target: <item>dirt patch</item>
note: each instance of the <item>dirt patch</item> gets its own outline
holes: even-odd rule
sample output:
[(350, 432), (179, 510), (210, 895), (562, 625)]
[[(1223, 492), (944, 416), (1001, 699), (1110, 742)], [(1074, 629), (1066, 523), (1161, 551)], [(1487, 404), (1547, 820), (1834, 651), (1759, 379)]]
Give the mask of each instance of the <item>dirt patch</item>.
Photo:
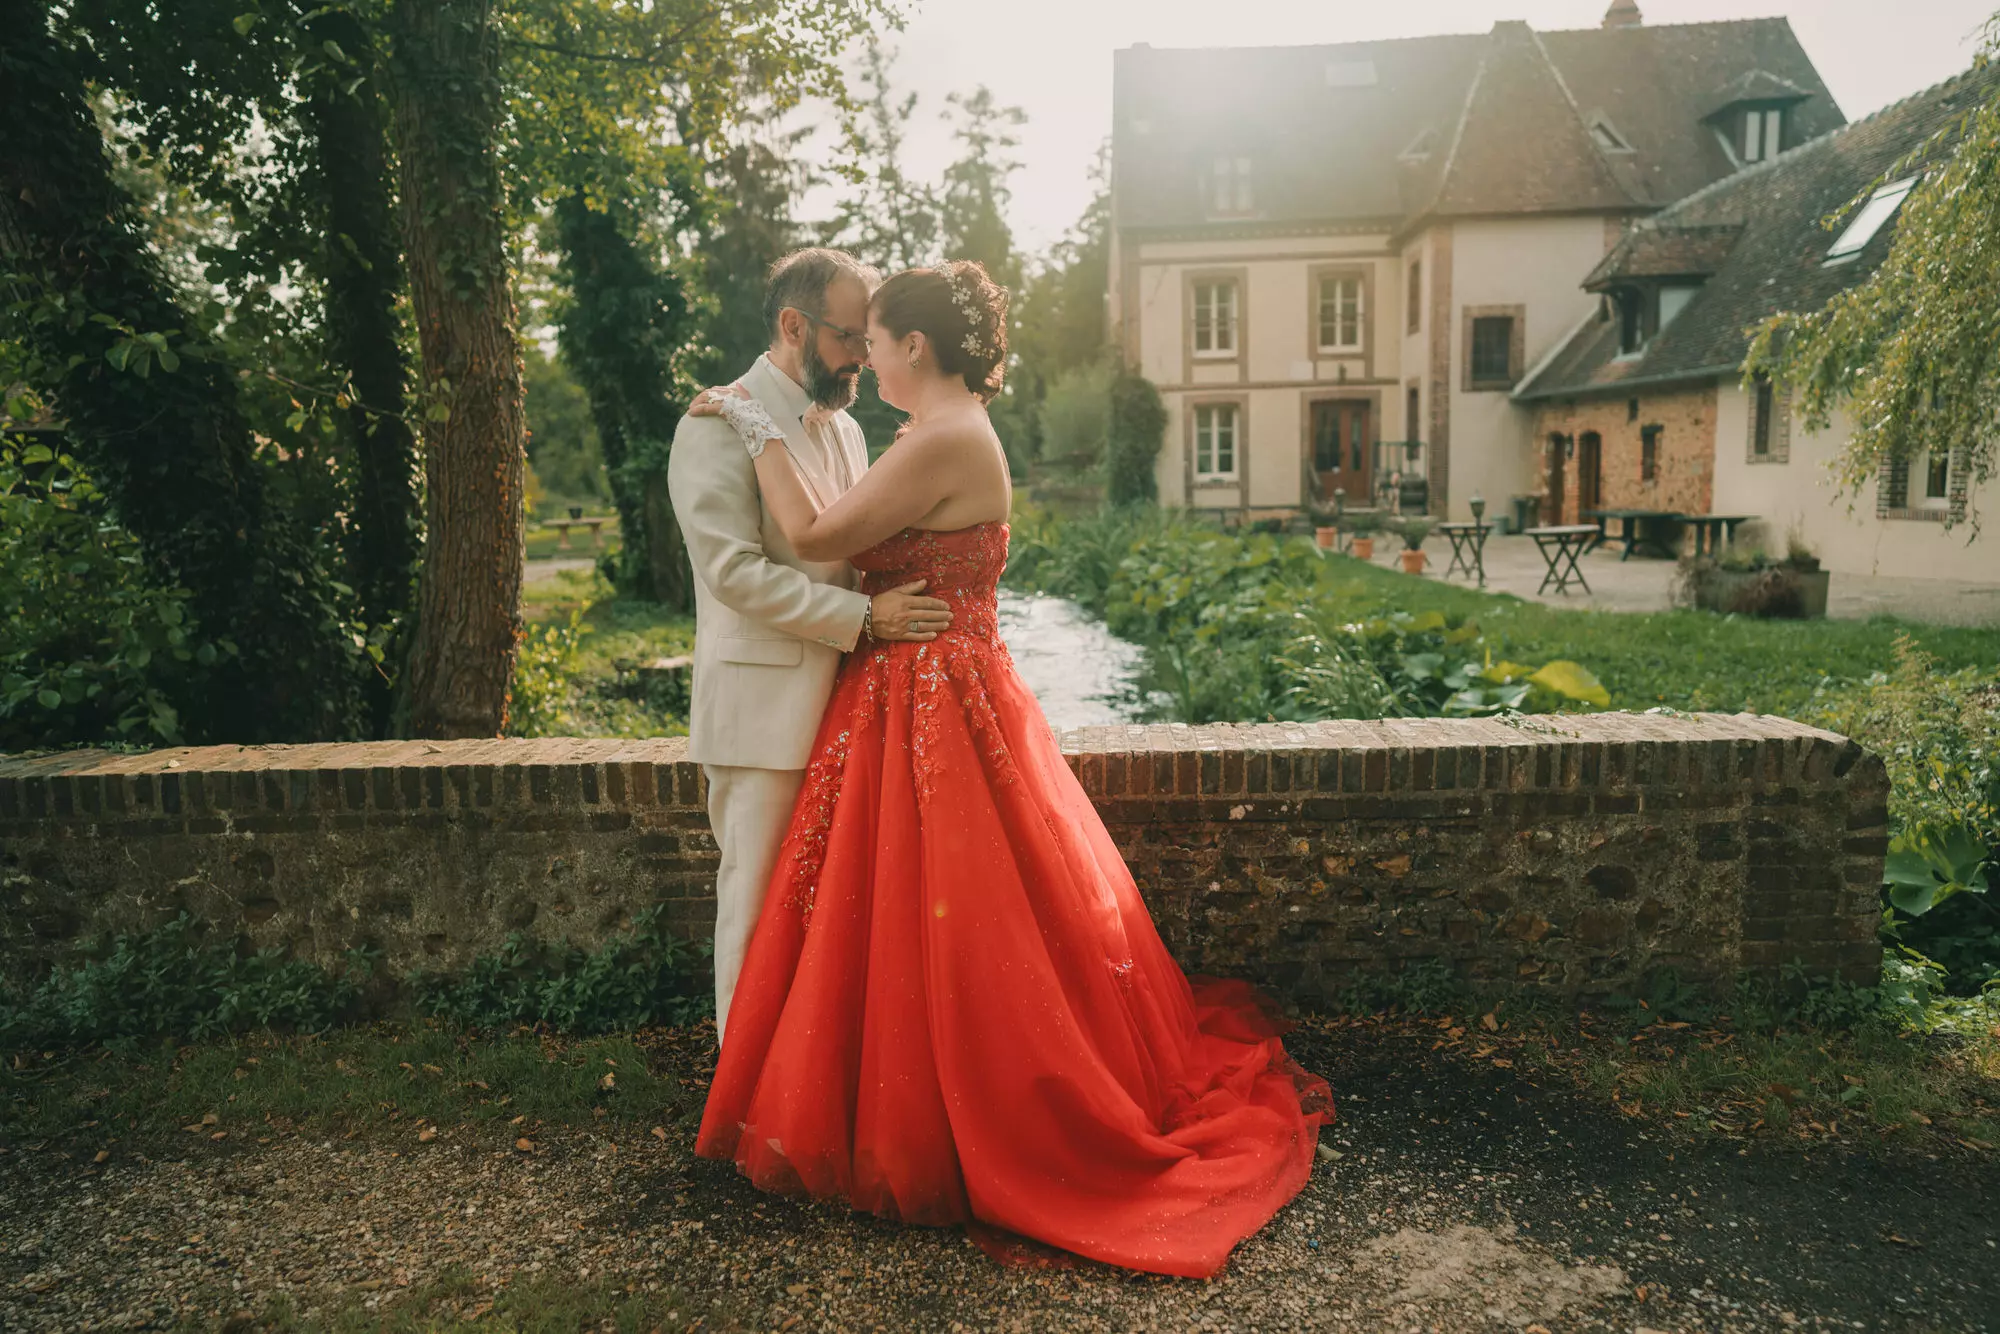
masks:
[[(15, 1149), (0, 1155), (0, 1329), (262, 1328), (282, 1300), (300, 1315), (294, 1328), (323, 1328), (343, 1306), (385, 1314), (446, 1274), (462, 1278), (464, 1299), (432, 1328), (459, 1328), (496, 1295), (537, 1279), (604, 1284), (657, 1300), (650, 1317), (664, 1329), (970, 1331), (1323, 1330), (1450, 1334), (1532, 1330), (1747, 1334), (1790, 1329), (1976, 1334), (2000, 1328), (2000, 1171), (1989, 1161), (1692, 1143), (1513, 1072), (1446, 1061), (1417, 1042), (1356, 1029), (1299, 1034), (1298, 1055), (1333, 1081), (1341, 1112), (1308, 1188), (1210, 1283), (1138, 1276), (1086, 1263), (1071, 1269), (1002, 1270), (956, 1232), (894, 1226), (841, 1209), (763, 1196), (724, 1166), (692, 1160), (693, 1115), (685, 1108), (655, 1136), (549, 1129), (522, 1152), (506, 1137), (446, 1126), (434, 1141), (278, 1136), (271, 1143), (123, 1146), (105, 1163)], [(659, 1059), (692, 1083), (706, 1076), (698, 1048), (663, 1048)]]

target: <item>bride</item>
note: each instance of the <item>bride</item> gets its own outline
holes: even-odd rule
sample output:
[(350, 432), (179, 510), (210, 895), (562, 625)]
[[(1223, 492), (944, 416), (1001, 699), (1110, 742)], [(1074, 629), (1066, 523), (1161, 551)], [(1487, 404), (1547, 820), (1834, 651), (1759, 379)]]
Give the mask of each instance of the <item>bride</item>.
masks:
[(900, 272), (873, 295), (866, 334), (882, 399), (910, 414), (908, 426), (860, 482), (824, 511), (811, 502), (769, 414), (739, 388), (705, 391), (693, 412), (724, 415), (750, 451), (765, 505), (802, 558), (851, 561), (871, 592), (920, 579), (954, 610), (950, 628), (929, 643), (864, 642), (844, 663), (738, 984), (696, 1153), (734, 1161), (760, 1188), (828, 1197), (907, 1223), (966, 1226), (988, 1251), (1006, 1257), (1016, 1235), (1112, 1264), (1171, 1275), (1207, 1276), (1304, 1186), (1329, 1103), (1326, 1086), (1291, 1063), (1260, 1000), (1246, 984), (1186, 978), (1164, 948), (1134, 883), (999, 639), (995, 594), (1007, 553), (1011, 473), (985, 408), (1002, 381), (1007, 296), (975, 262)]

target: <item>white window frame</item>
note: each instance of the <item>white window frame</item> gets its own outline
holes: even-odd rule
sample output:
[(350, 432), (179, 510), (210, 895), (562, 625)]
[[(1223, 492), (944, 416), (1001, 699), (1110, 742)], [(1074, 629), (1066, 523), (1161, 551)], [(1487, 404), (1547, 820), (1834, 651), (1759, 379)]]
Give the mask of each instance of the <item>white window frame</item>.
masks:
[[(1235, 403), (1204, 403), (1193, 406), (1193, 472), (1196, 483), (1234, 482), (1239, 478), (1241, 458), (1241, 407)], [(1221, 467), (1226, 452), (1227, 469)]]
[(1742, 155), (1745, 163), (1752, 163), (1770, 160), (1779, 154), (1783, 127), (1783, 108), (1760, 108), (1748, 110), (1745, 115)]
[[(1319, 277), (1316, 305), (1316, 346), (1321, 353), (1357, 353), (1364, 350), (1366, 338), (1365, 282), (1360, 274), (1328, 274)], [(1328, 342), (1326, 338), (1329, 324), (1328, 290), (1331, 285), (1340, 289), (1334, 298), (1332, 324), (1337, 341)], [(1351, 320), (1352, 341), (1342, 339)]]
[(1859, 256), (1873, 238), (1898, 211), (1919, 180), (1920, 176), (1911, 176), (1878, 188), (1854, 214), (1829, 249), (1825, 266), (1850, 262)]
[[(1192, 284), (1193, 322), (1191, 345), (1195, 358), (1232, 359), (1238, 354), (1239, 308), (1238, 282), (1232, 278), (1198, 279)], [(1205, 336), (1209, 345), (1202, 345)]]

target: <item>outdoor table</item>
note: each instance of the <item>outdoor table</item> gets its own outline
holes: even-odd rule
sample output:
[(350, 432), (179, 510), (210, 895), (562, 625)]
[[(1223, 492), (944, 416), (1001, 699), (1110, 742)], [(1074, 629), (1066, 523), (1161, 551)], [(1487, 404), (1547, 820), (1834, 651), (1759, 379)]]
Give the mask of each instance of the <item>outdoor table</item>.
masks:
[(601, 517), (574, 520), (549, 520), (548, 525), (558, 530), (558, 547), (567, 549), (569, 545), (569, 529), (574, 526), (587, 526), (590, 531), (592, 549), (598, 548), (599, 542), (599, 533), (606, 520)]
[[(1595, 520), (1598, 534), (1593, 546), (1601, 545), (1607, 540), (1623, 541), (1624, 550), (1620, 561), (1627, 560), (1639, 547), (1649, 547), (1663, 559), (1675, 559), (1675, 553), (1659, 531), (1668, 524), (1679, 521), (1682, 516), (1672, 511), (1633, 509), (1596, 509), (1583, 512), (1583, 518)], [(1622, 529), (1616, 538), (1609, 538), (1604, 525), (1611, 520), (1618, 520)]]
[(1602, 536), (1601, 529), (1591, 524), (1534, 527), (1527, 529), (1526, 534), (1535, 540), (1549, 570), (1538, 589), (1538, 594), (1549, 590), (1552, 583), (1556, 592), (1566, 594), (1571, 583), (1581, 585), (1586, 594), (1591, 591), (1577, 563), (1582, 554), (1593, 548), (1596, 540)]
[(1495, 524), (1479, 522), (1447, 522), (1438, 524), (1438, 530), (1448, 538), (1451, 544), (1451, 558), (1443, 577), (1448, 578), (1454, 573), (1461, 571), (1470, 577), (1476, 574), (1479, 588), (1485, 586), (1486, 579), (1483, 563), (1483, 547), (1488, 534), (1494, 529)]
[(1731, 544), (1736, 527), (1757, 517), (1749, 515), (1700, 514), (1680, 514), (1679, 519), (1693, 528), (1695, 539), (1695, 555), (1698, 557), (1712, 553), (1719, 555), (1724, 546)]

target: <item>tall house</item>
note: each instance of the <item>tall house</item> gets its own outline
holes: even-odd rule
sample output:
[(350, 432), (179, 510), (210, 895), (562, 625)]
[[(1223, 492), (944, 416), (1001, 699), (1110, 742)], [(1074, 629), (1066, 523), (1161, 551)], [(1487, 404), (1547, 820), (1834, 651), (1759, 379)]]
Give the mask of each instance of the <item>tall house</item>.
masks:
[(1532, 413), (1511, 402), (1514, 388), (1598, 311), (1598, 297), (1579, 286), (1637, 219), (1844, 123), (1840, 112), (1784, 18), (1647, 27), (1631, 0), (1617, 0), (1597, 30), (1538, 32), (1521, 22), (1499, 22), (1489, 33), (1307, 47), (1118, 51), (1114, 71), (1111, 319), (1125, 358), (1161, 387), (1171, 418), (1157, 473), (1164, 502), (1239, 514), (1291, 510), (1339, 491), (1364, 504), (1388, 470), (1412, 468), (1429, 479), (1431, 513), (1462, 517), (1475, 491), (1494, 505), (1542, 486)]

